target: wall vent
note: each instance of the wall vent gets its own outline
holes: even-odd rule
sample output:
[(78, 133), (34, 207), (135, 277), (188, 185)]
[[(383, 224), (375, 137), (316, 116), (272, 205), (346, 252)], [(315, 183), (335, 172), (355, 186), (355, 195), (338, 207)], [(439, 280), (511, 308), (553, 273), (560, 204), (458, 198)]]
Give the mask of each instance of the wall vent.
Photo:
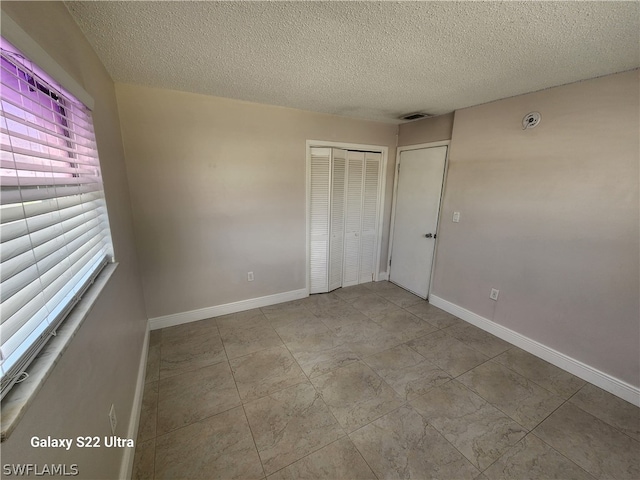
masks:
[(399, 118), (402, 120), (417, 120), (419, 119), (431, 117), (432, 115), (426, 113), (416, 112), (417, 113), (412, 113), (404, 115)]

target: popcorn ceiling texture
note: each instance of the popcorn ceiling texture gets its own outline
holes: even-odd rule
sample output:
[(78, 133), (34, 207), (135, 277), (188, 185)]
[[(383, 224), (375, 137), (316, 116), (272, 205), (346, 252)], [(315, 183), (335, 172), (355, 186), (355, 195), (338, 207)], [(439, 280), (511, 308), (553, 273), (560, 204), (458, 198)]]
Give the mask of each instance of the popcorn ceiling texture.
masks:
[(417, 111), (440, 114), (466, 107), (563, 84), (636, 68), (640, 65), (640, 4), (636, 2), (210, 2), (88, 2), (69, 2), (65, 4), (116, 82), (139, 84), (399, 124), (399, 115)]

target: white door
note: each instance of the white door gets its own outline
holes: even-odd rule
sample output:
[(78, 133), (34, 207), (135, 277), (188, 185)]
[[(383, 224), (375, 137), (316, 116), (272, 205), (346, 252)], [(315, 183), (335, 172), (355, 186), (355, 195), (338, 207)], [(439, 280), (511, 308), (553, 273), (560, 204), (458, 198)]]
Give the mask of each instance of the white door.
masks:
[(347, 165), (345, 197), (345, 232), (343, 278), (342, 286), (344, 287), (359, 284), (360, 260), (360, 247), (362, 220), (363, 186), (363, 177), (365, 162), (365, 152), (347, 151)]
[(328, 291), (331, 291), (342, 286), (343, 274), (344, 250), (344, 229), (345, 207), (345, 188), (346, 166), (346, 150), (332, 149), (331, 185), (330, 212), (330, 235), (329, 258), (329, 280)]
[(437, 225), (443, 183), (447, 146), (426, 148), (400, 152), (390, 270), (390, 281), (426, 299), (429, 291)]
[(331, 163), (331, 148), (312, 148), (310, 166), (310, 208), (309, 223), (310, 245), (310, 293), (320, 293), (328, 291), (329, 232), (330, 228), (330, 197), (331, 177), (330, 173)]
[(366, 152), (365, 157), (363, 201), (362, 204), (362, 219), (360, 249), (360, 258), (359, 283), (364, 283), (373, 281), (378, 268), (377, 259), (377, 242), (378, 220), (378, 213), (380, 182), (380, 169), (382, 157), (381, 153), (376, 153)]

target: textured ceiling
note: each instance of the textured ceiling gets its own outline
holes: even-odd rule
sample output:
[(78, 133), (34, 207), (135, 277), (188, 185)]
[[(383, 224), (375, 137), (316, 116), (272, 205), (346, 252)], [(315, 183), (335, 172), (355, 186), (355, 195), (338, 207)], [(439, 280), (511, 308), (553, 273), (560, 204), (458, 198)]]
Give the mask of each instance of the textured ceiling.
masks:
[(141, 2), (65, 2), (70, 11), (115, 81), (193, 92), (394, 123), (401, 114), (418, 111), (440, 114), (485, 102), (638, 67), (640, 63), (640, 2), (317, 2)]

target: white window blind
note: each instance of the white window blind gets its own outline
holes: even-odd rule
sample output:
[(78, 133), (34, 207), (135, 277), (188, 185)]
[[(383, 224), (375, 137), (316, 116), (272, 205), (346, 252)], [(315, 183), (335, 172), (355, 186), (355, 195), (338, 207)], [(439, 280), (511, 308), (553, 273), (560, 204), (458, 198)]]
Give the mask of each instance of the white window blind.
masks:
[(90, 111), (81, 103), (49, 78), (2, 38), (0, 98), (1, 102), (0, 215), (0, 365), (2, 396), (6, 393), (64, 319), (106, 263), (112, 260), (113, 252), (98, 156)]

